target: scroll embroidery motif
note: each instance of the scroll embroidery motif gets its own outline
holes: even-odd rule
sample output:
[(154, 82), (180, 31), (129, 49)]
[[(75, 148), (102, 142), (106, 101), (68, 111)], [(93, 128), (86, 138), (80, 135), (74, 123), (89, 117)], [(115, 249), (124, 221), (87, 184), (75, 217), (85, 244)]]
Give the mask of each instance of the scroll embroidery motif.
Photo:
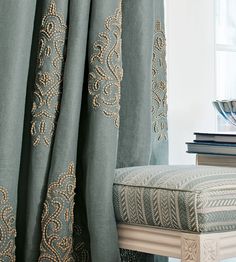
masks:
[(57, 181), (49, 185), (46, 200), (44, 204), (44, 209), (42, 217), (41, 225), (42, 229), (42, 238), (40, 248), (40, 253), (39, 262), (49, 261), (60, 262), (70, 262), (74, 261), (73, 252), (73, 227), (74, 217), (73, 213), (75, 189), (76, 185), (76, 180), (74, 168), (74, 164), (70, 163), (66, 172), (60, 175)]
[(0, 261), (5, 261), (14, 262), (15, 260), (15, 239), (16, 235), (15, 224), (15, 218), (12, 207), (9, 203), (8, 191), (3, 187), (0, 186)]
[(62, 77), (64, 60), (64, 54), (66, 34), (66, 27), (63, 16), (58, 13), (56, 8), (56, 4), (54, 0), (52, 0), (45, 16), (43, 17), (40, 31), (39, 42), (39, 46), (37, 66), (32, 111), (31, 133), (33, 140), (33, 145), (36, 146), (42, 144), (49, 146), (54, 132), (59, 110), (60, 105)]
[(105, 29), (104, 32), (98, 34), (98, 39), (93, 46), (94, 52), (91, 56), (90, 61), (90, 70), (88, 84), (88, 91), (91, 97), (92, 103), (93, 108), (98, 109), (102, 111), (104, 115), (112, 119), (116, 127), (119, 127), (120, 94), (120, 83), (122, 79), (123, 73), (121, 62), (121, 25), (122, 21), (121, 10), (121, 1), (120, 6), (115, 12), (114, 16), (109, 16), (106, 20), (104, 26)]
[(167, 97), (166, 74), (166, 62), (165, 58), (166, 54), (166, 41), (164, 31), (162, 30), (160, 21), (157, 21), (154, 39), (153, 55), (152, 62), (152, 117), (153, 131), (157, 134), (157, 138), (159, 141), (163, 140), (167, 140)]

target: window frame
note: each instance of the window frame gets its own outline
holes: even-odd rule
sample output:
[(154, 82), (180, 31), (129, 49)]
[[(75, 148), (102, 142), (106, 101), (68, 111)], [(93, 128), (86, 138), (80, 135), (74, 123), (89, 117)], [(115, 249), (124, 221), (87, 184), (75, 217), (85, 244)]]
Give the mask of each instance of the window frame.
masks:
[[(215, 99), (219, 99), (219, 94), (223, 91), (220, 91), (219, 86), (217, 79), (218, 78), (217, 71), (217, 56), (218, 52), (229, 52), (231, 53), (236, 52), (236, 43), (235, 45), (229, 44), (221, 44), (217, 43), (217, 5), (219, 0), (215, 0), (214, 3), (214, 44), (215, 42), (214, 51), (215, 55), (214, 62), (214, 68), (215, 76), (214, 80), (215, 84)], [(236, 127), (228, 123), (216, 112), (216, 127), (217, 131), (221, 131), (225, 132), (230, 131), (236, 131)]]

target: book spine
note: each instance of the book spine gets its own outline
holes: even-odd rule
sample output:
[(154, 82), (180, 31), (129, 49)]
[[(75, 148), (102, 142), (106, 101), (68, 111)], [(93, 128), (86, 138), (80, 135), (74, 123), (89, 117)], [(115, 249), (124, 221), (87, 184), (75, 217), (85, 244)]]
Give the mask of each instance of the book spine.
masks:
[(217, 156), (197, 154), (196, 159), (197, 166), (198, 165), (216, 166), (229, 167), (236, 167), (236, 156)]

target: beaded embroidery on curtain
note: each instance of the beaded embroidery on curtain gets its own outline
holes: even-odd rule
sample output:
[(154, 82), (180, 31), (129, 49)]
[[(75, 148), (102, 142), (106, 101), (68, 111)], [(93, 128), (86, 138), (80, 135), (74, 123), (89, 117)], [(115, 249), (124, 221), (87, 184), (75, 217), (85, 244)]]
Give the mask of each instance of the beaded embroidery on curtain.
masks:
[(15, 239), (16, 235), (15, 224), (15, 215), (14, 217), (13, 207), (11, 206), (7, 189), (1, 186), (0, 187), (0, 261), (7, 261), (14, 262), (16, 258), (15, 257)]
[(162, 28), (163, 26), (159, 20), (155, 24), (154, 43), (153, 47), (152, 70), (152, 121), (153, 129), (158, 141), (164, 140), (168, 140), (167, 133), (167, 96), (166, 73), (166, 39), (164, 29)]
[(60, 107), (61, 92), (62, 94), (61, 86), (63, 79), (63, 67), (65, 59), (65, 45), (67, 29), (63, 16), (57, 12), (56, 2), (52, 0), (49, 5), (47, 13), (44, 16), (42, 20), (39, 39), (39, 46), (35, 85), (32, 112), (31, 133), (34, 146), (43, 145), (49, 146), (55, 131), (57, 119)]
[(94, 53), (92, 55), (90, 59), (90, 68), (88, 88), (89, 93), (91, 97), (91, 103), (93, 108), (101, 110), (105, 116), (111, 118), (118, 129), (119, 125), (120, 97), (120, 83), (122, 79), (123, 73), (121, 62), (121, 26), (122, 22), (121, 7), (121, 0), (118, 8), (116, 10), (114, 15), (106, 18), (104, 25), (105, 31), (98, 34), (98, 40), (94, 43), (93, 48)]
[(66, 172), (61, 174), (56, 181), (50, 184), (48, 188), (46, 199), (44, 203), (44, 208), (41, 222), (42, 238), (40, 248), (40, 256), (38, 261), (42, 262), (48, 260), (48, 261), (63, 262), (70, 262), (74, 261), (73, 252), (73, 236), (74, 208), (74, 199), (76, 183), (76, 180), (74, 163), (70, 163), (68, 167)]

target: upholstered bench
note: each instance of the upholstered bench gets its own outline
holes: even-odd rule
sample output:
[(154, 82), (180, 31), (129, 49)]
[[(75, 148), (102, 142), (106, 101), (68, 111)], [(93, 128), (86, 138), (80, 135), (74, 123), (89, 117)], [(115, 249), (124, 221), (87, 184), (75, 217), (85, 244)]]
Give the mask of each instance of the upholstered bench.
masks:
[(166, 256), (170, 256), (180, 258), (184, 261), (194, 262), (199, 261), (215, 262), (225, 258), (236, 257), (236, 168), (211, 167), (203, 166), (159, 166), (135, 167), (116, 169), (113, 191), (115, 212), (118, 225), (119, 239), (120, 247), (122, 248)]

